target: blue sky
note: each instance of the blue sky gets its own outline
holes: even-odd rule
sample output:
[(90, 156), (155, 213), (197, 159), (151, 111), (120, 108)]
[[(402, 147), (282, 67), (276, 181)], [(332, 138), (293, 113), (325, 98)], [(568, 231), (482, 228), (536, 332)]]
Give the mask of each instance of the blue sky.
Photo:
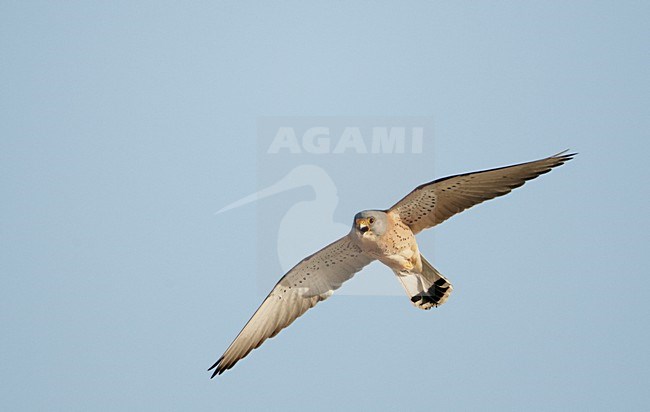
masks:
[[(419, 2), (405, 4), (298, 2), (22, 2), (0, 4), (0, 240), (1, 410), (300, 410), (425, 408), (439, 410), (646, 410), (650, 404), (650, 331), (647, 193), (650, 120), (649, 6), (643, 2)], [(282, 212), (311, 194), (299, 189), (218, 215), (215, 211), (267, 185), (266, 178), (287, 172), (260, 157), (260, 118), (304, 119), (321, 116), (343, 119), (421, 116), (432, 120), (433, 130), (420, 155), (324, 157), (340, 191), (334, 220), (347, 224), (359, 209), (387, 207), (420, 183), (442, 176), (536, 159), (569, 148), (581, 154), (573, 161), (502, 198), (483, 204), (419, 235), (420, 246), (456, 287), (447, 304), (427, 313), (413, 308), (388, 270), (373, 269), (366, 274), (395, 287), (394, 294), (332, 296), (215, 381), (204, 370), (219, 357), (261, 301), (260, 274), (270, 268), (264, 257), (277, 256), (277, 244), (257, 241), (274, 228), (260, 219), (263, 207)], [(296, 162), (314, 163), (303, 154)]]

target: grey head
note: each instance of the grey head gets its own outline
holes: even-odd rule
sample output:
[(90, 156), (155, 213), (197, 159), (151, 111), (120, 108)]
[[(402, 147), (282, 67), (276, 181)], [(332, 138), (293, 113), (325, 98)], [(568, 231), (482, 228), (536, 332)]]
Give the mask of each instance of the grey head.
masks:
[(370, 235), (381, 236), (385, 233), (388, 225), (388, 216), (384, 211), (376, 210), (366, 210), (356, 214), (354, 218), (353, 227), (356, 233), (361, 237)]

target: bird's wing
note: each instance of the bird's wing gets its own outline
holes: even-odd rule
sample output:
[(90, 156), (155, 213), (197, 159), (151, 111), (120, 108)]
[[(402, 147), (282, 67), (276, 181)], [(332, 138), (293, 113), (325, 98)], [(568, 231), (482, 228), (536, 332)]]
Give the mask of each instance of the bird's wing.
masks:
[(252, 350), (258, 347), (268, 338), (273, 337), (320, 301), (327, 299), (344, 282), (348, 280), (357, 272), (374, 260), (362, 252), (349, 236), (345, 236), (303, 260), (294, 267), (280, 280), (223, 355), (209, 370), (215, 369), (212, 377), (231, 368)]
[(440, 179), (421, 185), (414, 190), (389, 209), (389, 211), (398, 213), (402, 221), (410, 227), (414, 234), (426, 228), (432, 227), (444, 221), (450, 217), (484, 201), (503, 195), (531, 180), (572, 159), (575, 153), (567, 154), (566, 151), (540, 160), (504, 167), (452, 176)]

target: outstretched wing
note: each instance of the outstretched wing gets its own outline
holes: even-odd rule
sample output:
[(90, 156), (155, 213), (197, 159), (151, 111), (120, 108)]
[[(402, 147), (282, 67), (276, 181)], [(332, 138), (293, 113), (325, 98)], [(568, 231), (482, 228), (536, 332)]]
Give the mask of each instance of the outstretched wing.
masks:
[(535, 178), (572, 159), (575, 153), (569, 154), (565, 151), (544, 159), (511, 166), (453, 176), (440, 179), (419, 186), (388, 210), (398, 213), (402, 221), (410, 227), (414, 234), (426, 228), (432, 227), (444, 221), (450, 217), (484, 201), (507, 194), (513, 189), (523, 185), (527, 181)]
[(258, 347), (268, 338), (273, 337), (320, 301), (327, 299), (343, 283), (373, 260), (362, 252), (349, 236), (345, 236), (303, 260), (294, 267), (280, 280), (223, 355), (209, 370), (214, 369), (213, 377), (231, 368), (252, 350)]

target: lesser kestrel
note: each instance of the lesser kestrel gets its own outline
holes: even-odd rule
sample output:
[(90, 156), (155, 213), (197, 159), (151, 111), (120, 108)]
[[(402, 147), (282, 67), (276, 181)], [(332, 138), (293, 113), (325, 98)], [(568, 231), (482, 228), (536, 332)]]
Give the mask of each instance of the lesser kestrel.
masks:
[(414, 236), (424, 229), (437, 225), (455, 214), (482, 202), (505, 194), (531, 180), (570, 160), (575, 154), (562, 153), (539, 160), (515, 165), (443, 178), (421, 185), (387, 210), (368, 210), (356, 214), (351, 230), (348, 234), (301, 261), (283, 276), (226, 351), (209, 370), (214, 370), (212, 377), (231, 368), (252, 350), (258, 347), (267, 339), (273, 337), (313, 306), (332, 295), (333, 291), (372, 261), (378, 260), (393, 270), (414, 306), (426, 310), (445, 303), (452, 291), (452, 284), (422, 256)]

